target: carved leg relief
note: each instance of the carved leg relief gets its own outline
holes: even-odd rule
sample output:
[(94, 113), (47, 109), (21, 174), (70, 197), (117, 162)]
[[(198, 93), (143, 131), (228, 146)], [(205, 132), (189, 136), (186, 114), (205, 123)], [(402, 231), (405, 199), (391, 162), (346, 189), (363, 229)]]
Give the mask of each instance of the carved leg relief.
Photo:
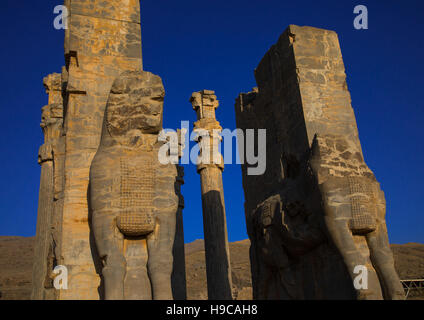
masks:
[(104, 279), (105, 289), (105, 296), (106, 300), (124, 300), (124, 282), (127, 264), (123, 252), (124, 240), (122, 234), (117, 230), (115, 220), (112, 216), (103, 215), (93, 215), (93, 229), (97, 248), (103, 263), (103, 267), (102, 274)]
[[(352, 206), (349, 195), (349, 190), (336, 185), (344, 182), (340, 179), (335, 179), (332, 181), (323, 183), (320, 187), (323, 198), (325, 215), (325, 221), (330, 237), (342, 256), (345, 264), (353, 283), (358, 274), (354, 273), (357, 266), (366, 266), (370, 275), (374, 272), (366, 256), (362, 254), (358, 247), (358, 238), (354, 236), (351, 230), (352, 214)], [(365, 290), (360, 290), (356, 289), (357, 293), (359, 299), (373, 299), (379, 296), (369, 289)], [(372, 275), (369, 279), (375, 278)]]
[(367, 242), (370, 249), (370, 254), (372, 262), (378, 274), (385, 299), (394, 300), (405, 300), (405, 295), (404, 290), (394, 266), (393, 254), (390, 248), (388, 238), (386, 224), (384, 223), (378, 225), (377, 230), (367, 235)]
[(147, 267), (148, 256), (146, 239), (125, 239), (124, 246), (126, 262), (127, 262), (127, 268), (125, 280), (125, 300), (152, 300), (152, 292), (150, 280), (148, 276)]
[(155, 231), (147, 237), (147, 245), (149, 254), (148, 263), (148, 272), (152, 284), (153, 298), (155, 300), (172, 300), (173, 298), (171, 283), (171, 277), (173, 269), (173, 254), (172, 256), (175, 234), (175, 230), (176, 220), (175, 222), (176, 207), (175, 210), (157, 212), (157, 221)]

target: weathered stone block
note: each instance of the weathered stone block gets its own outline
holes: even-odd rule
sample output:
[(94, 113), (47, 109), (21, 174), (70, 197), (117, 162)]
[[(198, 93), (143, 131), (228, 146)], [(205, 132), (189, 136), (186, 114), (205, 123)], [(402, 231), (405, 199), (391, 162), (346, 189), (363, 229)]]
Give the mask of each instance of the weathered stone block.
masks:
[[(394, 270), (393, 259), (389, 246), (385, 221), (385, 198), (373, 174), (364, 161), (355, 118), (347, 85), (339, 42), (335, 32), (309, 27), (300, 27), (291, 25), (265, 55), (255, 71), (259, 90), (240, 95), (236, 102), (236, 115), (237, 127), (243, 129), (267, 129), (267, 170), (263, 176), (247, 176), (247, 165), (242, 166), (247, 228), (251, 243), (251, 257), (254, 298), (263, 299), (398, 299), (403, 297), (402, 287)], [(354, 268), (360, 264), (368, 268), (370, 281), (368, 290), (356, 290), (353, 286)]]

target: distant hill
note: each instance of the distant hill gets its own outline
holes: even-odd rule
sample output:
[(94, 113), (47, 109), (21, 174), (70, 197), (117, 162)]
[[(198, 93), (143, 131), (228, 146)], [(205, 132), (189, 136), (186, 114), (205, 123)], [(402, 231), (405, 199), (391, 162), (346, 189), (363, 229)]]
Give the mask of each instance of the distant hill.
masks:
[[(204, 244), (204, 240), (198, 240), (185, 245), (186, 255), (187, 298), (190, 300), (202, 300), (207, 299), (206, 274)], [(250, 241), (248, 240), (238, 242), (230, 243), (230, 248), (232, 272), (233, 286), (235, 289), (235, 293), (240, 300), (247, 300), (252, 299), (252, 288), (250, 273), (250, 266), (249, 253)]]
[(399, 245), (395, 244), (391, 245), (392, 249), (394, 253), (395, 261), (395, 266), (398, 273), (401, 279), (415, 279), (417, 278), (424, 279), (424, 245), (416, 243), (409, 243), (404, 245)]
[(29, 299), (31, 295), (32, 269), (34, 250), (34, 238), (14, 237), (0, 237), (0, 299), (16, 300)]
[[(0, 299), (17, 300), (29, 299), (31, 294), (31, 281), (32, 265), (34, 246), (34, 238), (14, 237), (0, 237)], [(204, 244), (203, 240), (197, 240), (186, 245), (187, 291), (188, 295), (188, 299), (207, 299), (206, 276), (204, 249)], [(252, 293), (250, 274), (249, 249), (250, 243), (248, 239), (243, 241), (230, 243), (232, 272), (234, 292), (238, 299), (242, 300), (251, 299)], [(392, 245), (392, 249), (394, 253), (396, 269), (402, 279), (424, 278), (424, 244), (410, 243), (403, 245)]]

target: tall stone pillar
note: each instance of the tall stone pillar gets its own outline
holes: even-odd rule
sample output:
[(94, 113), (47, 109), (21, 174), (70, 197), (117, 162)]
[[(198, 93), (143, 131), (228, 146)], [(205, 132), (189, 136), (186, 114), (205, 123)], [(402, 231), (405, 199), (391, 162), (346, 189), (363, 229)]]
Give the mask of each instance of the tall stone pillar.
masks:
[(185, 206), (184, 198), (181, 192), (181, 188), (184, 183), (184, 167), (180, 166), (177, 166), (178, 171), (178, 175), (176, 183), (176, 191), (179, 196), (179, 202), (178, 209), (176, 217), (176, 228), (173, 251), (173, 267), (172, 280), (173, 296), (175, 300), (186, 300), (187, 296), (186, 283), (185, 254), (184, 239), (183, 216), (183, 210)]
[(200, 145), (200, 152), (197, 170), (201, 177), (201, 186), (203, 213), (205, 246), (208, 296), (210, 300), (232, 300), (232, 280), (228, 239), (227, 231), (222, 172), (224, 169), (224, 163), (218, 148), (221, 139), (220, 134), (222, 129), (215, 116), (215, 110), (219, 104), (214, 91), (205, 90), (193, 93), (190, 101), (197, 114), (198, 121), (194, 123), (194, 130), (198, 132), (198, 142)]
[(60, 175), (57, 173), (60, 168), (59, 162), (60, 154), (60, 143), (62, 130), (63, 116), (63, 109), (61, 91), (61, 74), (52, 74), (44, 79), (44, 85), (49, 96), (48, 104), (42, 108), (42, 115), (41, 126), (44, 136), (44, 143), (39, 150), (38, 161), (41, 166), (41, 173), (36, 238), (34, 255), (35, 259), (33, 270), (33, 285), (32, 298), (36, 300), (51, 299), (55, 298), (51, 275), (53, 268), (54, 252), (56, 244), (54, 225), (56, 200), (57, 189), (61, 182)]
[[(105, 290), (106, 277), (102, 271), (108, 262), (113, 266), (115, 262), (104, 254), (114, 246), (102, 246), (101, 239), (112, 234), (95, 234), (101, 227), (94, 228), (94, 212), (89, 175), (91, 165), (99, 147), (108, 97), (123, 92), (118, 104), (125, 106), (140, 103), (139, 97), (145, 97), (148, 103), (158, 102), (164, 96), (149, 96), (157, 93), (138, 76), (122, 86), (130, 75), (143, 74), (149, 83), (149, 73), (143, 73), (139, 0), (112, 0), (108, 1), (64, 0), (69, 13), (65, 35), (65, 66), (60, 74), (55, 74), (44, 79), (49, 95), (49, 106), (43, 109), (43, 119), (53, 117), (56, 121), (54, 126), (49, 119), (44, 126), (45, 143), (40, 150), (40, 163), (42, 167), (37, 235), (36, 260), (34, 266), (34, 299), (55, 299), (92, 300), (105, 298), (107, 293), (111, 297), (117, 289)], [(158, 207), (175, 204), (175, 211), (153, 234), (172, 238), (158, 241), (150, 239), (149, 257), (150, 275), (153, 279), (151, 291), (147, 288), (145, 276), (138, 277), (138, 273), (147, 259), (147, 254), (140, 254), (139, 241), (131, 238), (126, 239), (125, 256), (127, 265), (125, 287), (126, 295), (119, 294), (115, 297), (171, 299), (174, 292), (177, 299), (185, 299), (185, 280), (184, 243), (182, 221), (182, 209), (184, 205), (182, 195), (177, 215), (178, 198), (183, 180), (183, 172), (177, 176), (177, 169), (173, 167), (171, 180), (165, 183), (172, 195), (165, 201), (155, 198)], [(124, 200), (122, 206), (129, 206), (140, 201), (139, 196), (150, 198), (152, 190), (145, 184), (147, 178), (137, 171), (130, 179), (130, 183), (140, 183), (149, 191), (140, 195), (138, 186), (136, 194), (129, 195), (122, 189)], [(52, 270), (58, 265), (66, 267), (68, 272), (68, 290), (53, 290)], [(117, 118), (123, 117), (137, 127), (138, 122), (127, 108)], [(130, 91), (141, 85), (145, 86), (137, 97), (126, 95)], [(150, 110), (144, 105), (143, 112), (152, 112), (142, 117), (157, 116), (157, 110)], [(170, 281), (173, 265), (175, 285), (171, 290)], [(112, 168), (98, 166), (97, 172), (101, 173)], [(161, 177), (156, 181), (147, 179), (149, 183), (160, 183)], [(148, 164), (137, 169), (148, 170)], [(118, 85), (111, 91), (115, 79)], [(174, 236), (175, 223), (179, 227)], [(154, 140), (158, 137), (145, 134)], [(173, 264), (172, 253), (177, 257)], [(165, 228), (170, 228), (173, 232), (166, 232)], [(108, 125), (113, 122), (115, 118), (109, 120)], [(117, 206), (112, 200), (111, 207)], [(54, 134), (50, 126), (55, 128)], [(114, 181), (114, 186), (120, 185)], [(144, 290), (141, 296), (140, 289)]]
[(136, 0), (123, 1), (119, 0), (104, 1), (66, 0), (65, 4), (69, 10), (68, 27), (65, 33), (65, 50), (66, 68), (63, 72), (64, 96), (65, 171), (64, 176), (65, 180), (60, 254), (58, 264), (68, 267), (68, 290), (59, 291), (59, 299), (98, 299), (102, 297), (101, 278), (101, 265), (90, 226), (91, 220), (91, 213), (88, 201), (89, 195), (89, 171), (91, 163), (99, 145), (106, 103), (113, 81), (125, 71), (142, 71), (142, 63), (140, 12), (140, 2)]
[[(354, 112), (346, 81), (345, 69), (337, 34), (328, 30), (291, 25), (265, 55), (255, 70), (255, 75), (258, 86), (252, 92), (240, 95), (236, 102), (237, 127), (243, 129), (267, 129), (266, 150), (266, 172), (259, 176), (248, 175), (246, 164), (242, 166), (247, 228), (252, 245), (250, 252), (254, 298), (263, 299), (403, 299), (403, 290), (395, 270), (393, 258), (388, 239), (385, 217), (385, 197), (376, 178), (364, 160)], [(355, 280), (360, 272), (367, 272), (369, 282), (368, 287), (354, 286)]]

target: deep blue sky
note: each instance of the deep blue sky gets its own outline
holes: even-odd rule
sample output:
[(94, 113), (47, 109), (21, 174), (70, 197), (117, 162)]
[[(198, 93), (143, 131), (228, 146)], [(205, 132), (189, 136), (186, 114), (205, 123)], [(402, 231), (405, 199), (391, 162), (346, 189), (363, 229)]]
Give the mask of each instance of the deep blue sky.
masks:
[[(239, 92), (246, 92), (255, 86), (253, 71), (265, 53), (289, 24), (307, 25), (335, 30), (339, 36), (355, 112), (366, 161), (381, 183), (387, 199), (387, 220), (390, 239), (393, 243), (424, 242), (423, 192), (424, 172), (423, 89), (424, 59), (424, 3), (420, 1), (386, 1), (242, 0), (190, 0), (170, 1), (142, 1), (142, 22), (144, 69), (162, 76), (167, 93), (165, 104), (165, 128), (177, 128), (182, 120), (194, 121), (195, 115), (188, 100), (192, 92), (204, 89), (215, 89), (221, 104), (216, 114), (223, 127), (235, 129), (234, 100)], [(42, 85), (42, 78), (50, 72), (59, 72), (63, 62), (63, 32), (53, 29), (53, 8), (63, 1), (1, 0), (0, 5), (0, 35), (1, 43), (0, 102), (2, 122), (0, 128), (1, 172), (0, 185), (0, 235), (35, 235), (40, 170), (37, 161), (38, 148), (43, 142), (41, 130), (39, 126), (41, 109), (48, 101)], [(230, 242), (246, 238), (243, 203), (244, 199), (241, 182), (241, 171), (238, 165), (228, 165), (223, 175)], [(187, 202), (184, 215), (186, 243), (203, 237), (200, 184), (194, 165), (186, 166), (186, 185), (182, 188)], [(353, 7), (359, 4), (367, 5), (369, 12), (369, 30), (356, 31), (353, 27)]]

